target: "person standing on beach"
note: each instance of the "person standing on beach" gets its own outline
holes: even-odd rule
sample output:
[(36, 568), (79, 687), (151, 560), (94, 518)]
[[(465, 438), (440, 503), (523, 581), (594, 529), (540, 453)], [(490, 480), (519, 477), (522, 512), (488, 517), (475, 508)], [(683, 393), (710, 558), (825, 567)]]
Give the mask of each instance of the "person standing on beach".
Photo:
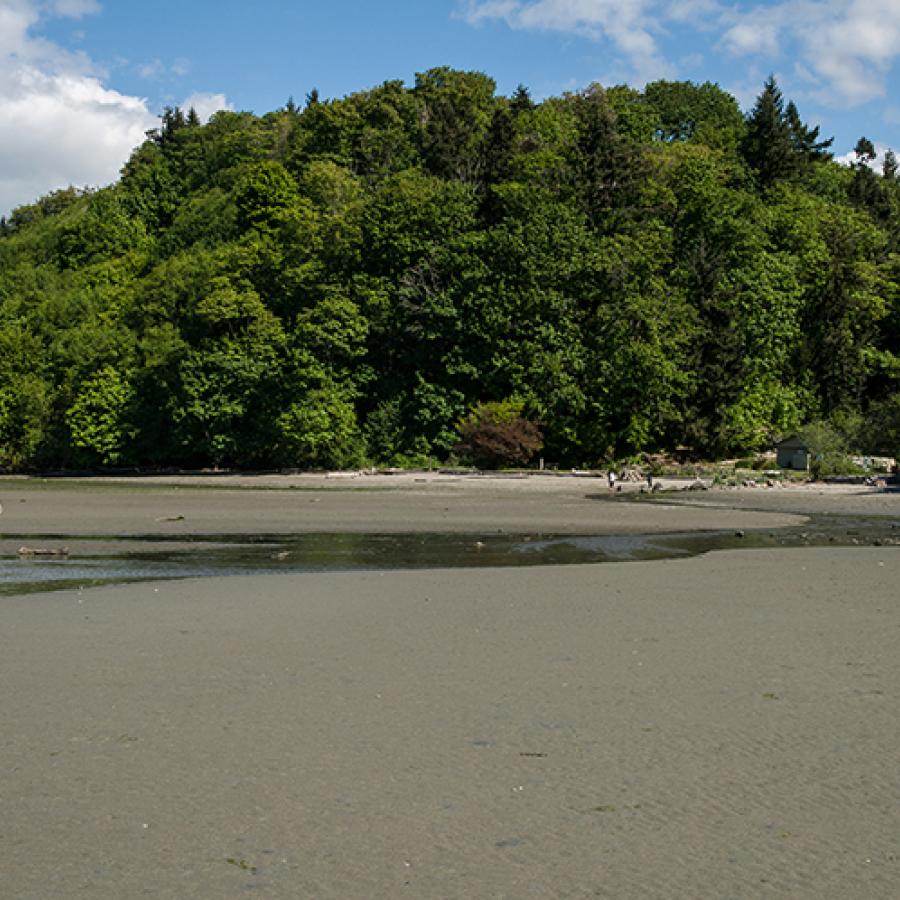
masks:
[(610, 469), (608, 472), (608, 482), (610, 490), (614, 489), (616, 484), (616, 474), (614, 470)]

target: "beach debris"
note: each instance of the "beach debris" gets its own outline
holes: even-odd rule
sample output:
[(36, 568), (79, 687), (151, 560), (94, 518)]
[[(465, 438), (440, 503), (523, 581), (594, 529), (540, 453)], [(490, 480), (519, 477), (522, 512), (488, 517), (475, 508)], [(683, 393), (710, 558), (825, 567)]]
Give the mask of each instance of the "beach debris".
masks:
[(155, 520), (158, 522), (174, 522), (181, 521), (185, 520), (185, 515), (179, 515), (159, 517)]
[(34, 548), (23, 546), (18, 549), (17, 553), (20, 558), (38, 558), (61, 559), (69, 558), (69, 550), (67, 547), (59, 548)]
[(544, 752), (531, 752), (523, 751), (519, 753), (519, 757), (534, 758), (546, 758), (548, 754)]
[(256, 875), (258, 870), (257, 867), (246, 862), (243, 858), (240, 859), (229, 857), (224, 860), (229, 864), (235, 866), (243, 871)]
[(740, 529), (736, 531), (735, 532), (735, 537), (740, 538), (746, 537), (745, 536), (745, 531)]
[(277, 560), (283, 560), (287, 559), (290, 555), (290, 551), (282, 550), (272, 553), (271, 558)]

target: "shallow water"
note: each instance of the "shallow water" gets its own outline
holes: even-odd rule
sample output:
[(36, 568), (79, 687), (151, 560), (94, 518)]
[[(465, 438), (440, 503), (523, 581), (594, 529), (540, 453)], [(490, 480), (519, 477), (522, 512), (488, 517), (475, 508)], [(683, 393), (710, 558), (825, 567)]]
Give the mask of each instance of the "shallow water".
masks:
[[(686, 557), (723, 549), (900, 544), (900, 520), (822, 517), (802, 528), (756, 531), (685, 532), (647, 535), (595, 535), (447, 533), (382, 534), (334, 533), (279, 535), (190, 535), (173, 549), (174, 538), (144, 535), (121, 538), (78, 538), (81, 550), (65, 559), (21, 559), (15, 556), (0, 557), (0, 596), (139, 581), (213, 576), (375, 570), (583, 564)], [(31, 546), (60, 547), (66, 543), (63, 535), (19, 535)]]

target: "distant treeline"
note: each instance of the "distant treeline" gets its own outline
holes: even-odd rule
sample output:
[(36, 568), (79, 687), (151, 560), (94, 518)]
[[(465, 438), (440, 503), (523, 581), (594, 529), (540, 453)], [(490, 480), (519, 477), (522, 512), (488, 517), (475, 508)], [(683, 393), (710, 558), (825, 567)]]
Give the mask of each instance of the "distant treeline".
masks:
[(505, 98), (485, 74), (438, 68), (417, 76), (413, 88), (395, 80), (336, 101), (310, 96), (264, 116), (220, 111), (204, 126), (194, 113), (169, 108), (110, 188), (54, 192), (0, 222), (0, 465), (6, 468), (112, 466), (331, 467), (451, 458), (480, 409), (514, 410), (531, 431), (540, 426), (547, 460), (579, 466), (678, 448), (709, 457), (756, 449), (810, 421), (827, 421), (867, 452), (895, 452), (900, 446), (900, 172), (892, 153), (876, 171), (873, 144), (861, 138), (851, 166), (833, 162), (828, 145), (769, 79), (749, 116), (717, 85), (659, 81), (644, 89), (599, 86), (535, 103), (524, 87)]

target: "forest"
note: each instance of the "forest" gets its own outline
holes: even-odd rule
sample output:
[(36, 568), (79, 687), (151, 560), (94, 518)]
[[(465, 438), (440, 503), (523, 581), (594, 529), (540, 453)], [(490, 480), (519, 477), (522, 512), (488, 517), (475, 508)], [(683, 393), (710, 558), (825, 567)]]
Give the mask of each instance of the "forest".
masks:
[(9, 471), (118, 467), (332, 468), (478, 460), (478, 437), (491, 429), (519, 465), (537, 453), (560, 466), (595, 466), (652, 453), (679, 453), (708, 460), (763, 449), (782, 436), (813, 423), (863, 453), (900, 452), (900, 166), (891, 152), (877, 165), (873, 143), (861, 137), (849, 166), (832, 159), (831, 145), (769, 78), (748, 114), (718, 85), (658, 80), (639, 90), (597, 86), (536, 102), (523, 86), (507, 98), (486, 74), (438, 68), (417, 75), (411, 87), (397, 80), (339, 99), (322, 99), (317, 92), (266, 115), (221, 111), (204, 125), (193, 110), (167, 109), (109, 188), (58, 190), (0, 220), (0, 466)]

